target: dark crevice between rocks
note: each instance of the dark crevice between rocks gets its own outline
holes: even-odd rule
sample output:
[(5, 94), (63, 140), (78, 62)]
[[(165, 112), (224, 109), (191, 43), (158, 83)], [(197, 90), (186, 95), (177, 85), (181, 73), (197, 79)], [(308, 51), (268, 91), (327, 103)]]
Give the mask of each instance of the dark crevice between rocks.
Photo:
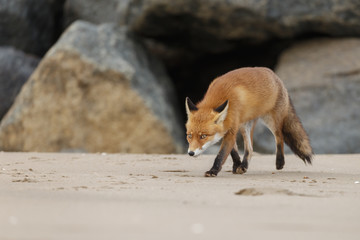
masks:
[(52, 38), (53, 44), (57, 41), (63, 32), (64, 30), (63, 21), (64, 23), (64, 7), (66, 0), (56, 0), (55, 4), (53, 6), (54, 9), (53, 10), (54, 15), (53, 16), (54, 26), (54, 30)]

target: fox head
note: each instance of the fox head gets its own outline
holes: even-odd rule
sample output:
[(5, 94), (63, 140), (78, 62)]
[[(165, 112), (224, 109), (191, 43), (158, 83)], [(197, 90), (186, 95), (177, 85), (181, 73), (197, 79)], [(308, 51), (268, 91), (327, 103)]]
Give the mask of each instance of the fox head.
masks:
[(195, 157), (199, 155), (205, 151), (208, 147), (216, 143), (224, 137), (226, 131), (224, 129), (224, 121), (227, 115), (229, 103), (226, 101), (222, 104), (214, 109), (204, 108), (197, 108), (193, 102), (188, 98), (186, 98), (185, 105), (188, 119), (186, 125), (187, 142), (189, 143), (188, 154)]

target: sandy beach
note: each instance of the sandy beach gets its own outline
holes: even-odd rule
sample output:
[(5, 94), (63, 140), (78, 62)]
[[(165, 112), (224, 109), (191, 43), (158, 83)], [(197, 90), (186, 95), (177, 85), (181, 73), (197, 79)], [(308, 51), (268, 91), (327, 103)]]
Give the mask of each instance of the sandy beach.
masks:
[(307, 166), (293, 155), (287, 155), (284, 169), (280, 171), (275, 170), (275, 155), (255, 155), (246, 174), (242, 175), (235, 175), (231, 173), (232, 162), (229, 158), (222, 170), (216, 178), (205, 178), (204, 173), (213, 163), (214, 155), (204, 155), (195, 159), (185, 155), (139, 155), (115, 154), (5, 153), (0, 154), (0, 239), (128, 239), (215, 239), (227, 237), (234, 239), (360, 239), (360, 155), (317, 155), (312, 166)]

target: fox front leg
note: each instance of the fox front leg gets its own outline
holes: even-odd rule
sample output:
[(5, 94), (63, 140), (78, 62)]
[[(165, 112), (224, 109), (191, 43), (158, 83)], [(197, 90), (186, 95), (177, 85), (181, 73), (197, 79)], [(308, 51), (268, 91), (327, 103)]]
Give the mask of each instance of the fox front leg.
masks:
[(233, 173), (236, 174), (243, 174), (247, 171), (249, 162), (252, 156), (253, 150), (252, 143), (254, 128), (256, 123), (256, 119), (255, 121), (251, 121), (246, 123), (242, 126), (240, 128), (240, 133), (242, 134), (244, 142), (244, 155), (243, 160), (240, 164), (240, 165), (235, 168), (235, 164), (234, 162)]
[(216, 177), (217, 175), (221, 170), (222, 166), (225, 162), (231, 151), (232, 150), (235, 143), (235, 136), (232, 134), (226, 134), (224, 138), (219, 152), (215, 159), (214, 163), (212, 167), (209, 171), (205, 172), (205, 177)]
[(224, 149), (221, 149), (216, 157), (213, 165), (211, 169), (205, 173), (205, 177), (216, 177), (219, 172), (221, 171), (222, 165), (224, 161), (227, 157), (227, 155), (225, 158), (225, 153)]
[(233, 169), (232, 171), (234, 174), (239, 173), (237, 171), (241, 165), (242, 164), (238, 149), (237, 145), (235, 142), (233, 149), (232, 149), (230, 154), (233, 160)]
[(238, 151), (237, 148), (234, 147), (231, 151), (231, 156), (233, 160), (233, 169), (232, 171), (234, 174), (239, 173), (238, 170), (239, 169), (240, 169), (242, 162), (241, 164), (241, 159)]

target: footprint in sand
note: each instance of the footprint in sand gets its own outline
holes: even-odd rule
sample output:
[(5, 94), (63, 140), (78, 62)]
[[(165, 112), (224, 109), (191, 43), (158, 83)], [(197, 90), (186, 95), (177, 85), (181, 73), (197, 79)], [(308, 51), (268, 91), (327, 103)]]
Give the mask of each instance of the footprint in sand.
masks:
[(313, 195), (295, 193), (290, 191), (286, 189), (268, 188), (244, 188), (234, 194), (238, 195), (247, 196), (252, 196), (271, 195), (279, 195), (296, 196), (313, 197), (317, 197)]

